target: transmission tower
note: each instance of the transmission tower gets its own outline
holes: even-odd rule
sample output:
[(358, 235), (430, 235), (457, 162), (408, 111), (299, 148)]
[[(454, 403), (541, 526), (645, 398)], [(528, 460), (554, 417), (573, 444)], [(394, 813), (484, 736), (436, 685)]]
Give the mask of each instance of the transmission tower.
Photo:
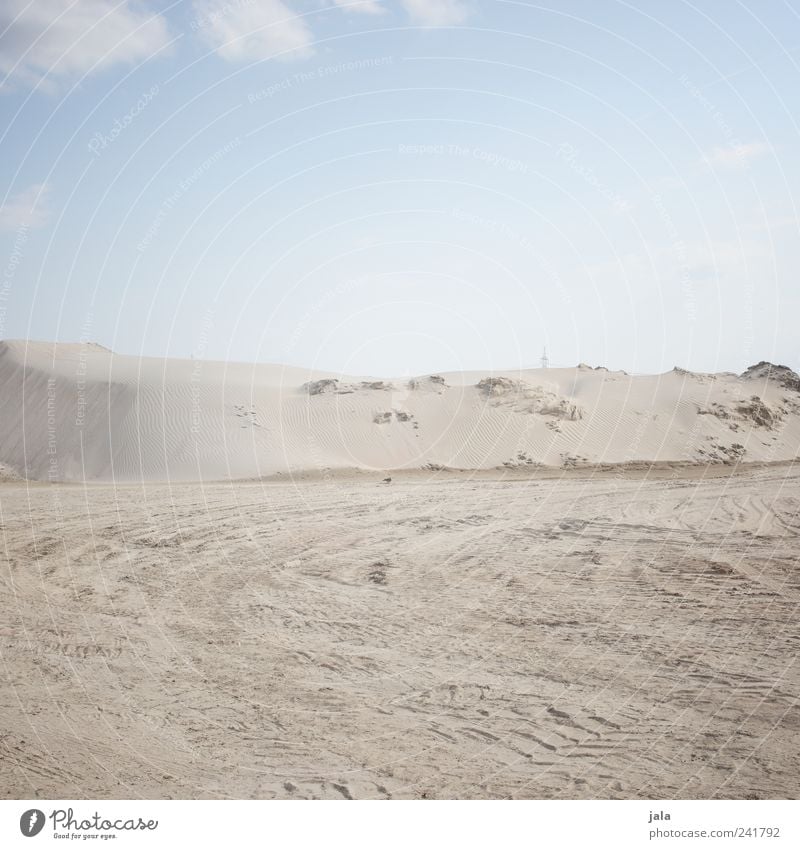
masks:
[(549, 367), (549, 360), (546, 347), (545, 346), (541, 359), (541, 367), (545, 369)]

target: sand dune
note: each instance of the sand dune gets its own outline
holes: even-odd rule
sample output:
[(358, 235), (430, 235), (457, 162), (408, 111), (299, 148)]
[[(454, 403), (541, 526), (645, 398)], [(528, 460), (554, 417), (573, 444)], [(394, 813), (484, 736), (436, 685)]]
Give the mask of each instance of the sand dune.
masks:
[[(291, 368), (124, 357), (95, 346), (13, 342), (0, 345), (0, 513), (2, 517), (0, 640), (8, 686), (0, 692), (0, 793), (6, 797), (301, 798), (777, 798), (799, 793), (797, 648), (799, 472), (793, 462), (800, 440), (800, 379), (790, 370), (761, 363), (740, 376), (687, 373), (635, 376), (589, 368), (427, 375), (404, 380), (336, 375)], [(19, 477), (66, 482), (42, 487)]]
[(741, 375), (692, 373), (679, 369), (653, 376), (634, 376), (581, 365), (575, 368), (493, 373), (447, 373), (400, 379), (343, 376), (284, 366), (143, 358), (118, 355), (97, 345), (12, 341), (0, 343), (0, 461), (5, 475), (55, 481), (217, 480), (257, 478), (306, 470), (459, 468), (468, 469), (559, 467), (635, 462), (722, 463), (793, 460), (800, 444), (800, 379), (790, 370), (762, 363)]

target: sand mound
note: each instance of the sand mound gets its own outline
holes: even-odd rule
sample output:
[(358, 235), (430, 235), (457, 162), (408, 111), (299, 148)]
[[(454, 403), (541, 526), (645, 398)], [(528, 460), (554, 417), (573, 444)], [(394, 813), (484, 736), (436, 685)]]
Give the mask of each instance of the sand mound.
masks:
[(380, 380), (370, 381), (348, 382), (337, 379), (326, 378), (307, 382), (301, 388), (310, 396), (329, 394), (349, 394), (360, 391), (391, 391), (395, 388), (392, 383)]
[(762, 361), (757, 364), (748, 368), (742, 375), (742, 378), (746, 380), (772, 380), (781, 386), (795, 392), (800, 392), (800, 377), (792, 370), (786, 366), (780, 365), (775, 365), (765, 361)]
[(311, 381), (303, 385), (303, 389), (311, 396), (335, 393), (339, 391), (340, 387), (340, 381), (333, 379), (323, 379), (321, 380)]
[(697, 463), (794, 459), (800, 439), (800, 399), (790, 386), (797, 375), (785, 368), (761, 363), (741, 375), (696, 375), (679, 370), (652, 376), (635, 376), (582, 367), (514, 372), (433, 374), (400, 381), (350, 377), (281, 366), (138, 358), (118, 355), (97, 345), (0, 342), (0, 462), (8, 474), (41, 480), (215, 480), (341, 469), (478, 469), (648, 462)]
[(408, 388), (413, 391), (432, 391), (441, 394), (447, 387), (446, 380), (440, 375), (433, 374), (423, 377), (413, 378), (408, 381)]
[(535, 385), (523, 380), (492, 376), (484, 378), (476, 384), (478, 390), (495, 403), (507, 403), (517, 412), (542, 415), (564, 420), (575, 421), (583, 418), (583, 411), (579, 405), (540, 385)]
[(481, 392), (491, 398), (506, 398), (510, 396), (519, 396), (526, 392), (527, 386), (523, 381), (515, 380), (505, 377), (496, 377), (492, 376), (481, 379), (476, 385)]

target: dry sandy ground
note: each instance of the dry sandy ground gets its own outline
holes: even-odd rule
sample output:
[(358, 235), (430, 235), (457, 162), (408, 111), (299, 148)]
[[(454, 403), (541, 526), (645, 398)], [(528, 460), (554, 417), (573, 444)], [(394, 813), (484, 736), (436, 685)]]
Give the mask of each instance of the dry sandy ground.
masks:
[(334, 798), (551, 797), (797, 797), (800, 793), (800, 732), (798, 650), (800, 470), (775, 466), (705, 479), (699, 470), (652, 479), (580, 473), (541, 479), (479, 479), (447, 474), (381, 481), (369, 476), (300, 482), (130, 487), (9, 484), (0, 485), (2, 536), (0, 639), (4, 680), (0, 698), (0, 789), (4, 797), (329, 797)]

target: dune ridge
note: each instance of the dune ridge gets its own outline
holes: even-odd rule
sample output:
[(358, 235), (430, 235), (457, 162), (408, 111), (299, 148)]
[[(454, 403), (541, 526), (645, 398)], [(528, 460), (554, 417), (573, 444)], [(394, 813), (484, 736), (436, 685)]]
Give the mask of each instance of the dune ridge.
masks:
[(0, 465), (4, 475), (47, 481), (186, 481), (255, 478), (304, 470), (457, 468), (462, 469), (570, 468), (594, 464), (775, 462), (795, 459), (800, 441), (800, 378), (789, 368), (761, 362), (739, 375), (694, 373), (678, 368), (660, 375), (634, 375), (586, 366), (516, 371), (442, 373), (403, 378), (354, 377), (288, 366), (136, 357), (116, 354), (96, 344), (0, 341)]

